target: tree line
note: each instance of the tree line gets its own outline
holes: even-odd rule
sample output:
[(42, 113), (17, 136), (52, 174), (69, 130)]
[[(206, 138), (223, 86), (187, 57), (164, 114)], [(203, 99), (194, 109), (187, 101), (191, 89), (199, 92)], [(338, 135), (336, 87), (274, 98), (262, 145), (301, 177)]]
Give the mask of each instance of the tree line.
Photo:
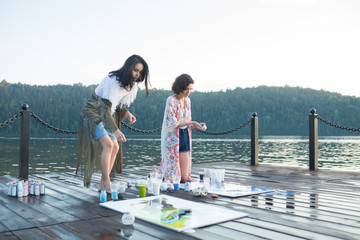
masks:
[[(308, 136), (308, 118), (311, 108), (316, 108), (319, 116), (339, 125), (356, 128), (360, 128), (360, 98), (342, 95), (338, 93), (290, 86), (278, 87), (261, 86), (250, 88), (238, 88), (231, 90), (212, 92), (200, 92), (196, 91), (190, 95), (192, 106), (192, 116), (195, 121), (206, 122), (209, 132), (221, 132), (233, 129), (241, 125), (252, 117), (252, 112), (257, 112), (259, 119), (259, 135), (287, 135)], [(86, 86), (81, 84), (47, 86), (29, 85), (20, 83), (12, 84), (3, 79), (0, 84), (0, 124), (4, 122), (19, 112), (23, 103), (27, 103), (30, 110), (43, 120), (51, 125), (61, 129), (73, 131), (78, 129), (80, 111), (82, 106), (90, 96), (97, 85)], [(164, 113), (166, 98), (171, 95), (171, 91), (159, 89), (152, 89), (149, 96), (145, 98), (145, 90), (140, 90), (135, 101), (129, 109), (137, 118), (137, 122), (132, 126), (138, 129), (145, 130), (157, 129), (161, 127)], [(319, 136), (359, 135), (359, 132), (344, 131), (319, 122)], [(20, 119), (13, 123), (0, 129), (0, 136), (18, 136), (20, 131), (19, 126)], [(31, 119), (31, 136), (57, 134)], [(250, 125), (230, 135), (250, 136)], [(124, 133), (133, 135), (137, 133), (123, 128)], [(193, 134), (206, 136), (198, 131)], [(157, 133), (151, 135), (161, 135)]]

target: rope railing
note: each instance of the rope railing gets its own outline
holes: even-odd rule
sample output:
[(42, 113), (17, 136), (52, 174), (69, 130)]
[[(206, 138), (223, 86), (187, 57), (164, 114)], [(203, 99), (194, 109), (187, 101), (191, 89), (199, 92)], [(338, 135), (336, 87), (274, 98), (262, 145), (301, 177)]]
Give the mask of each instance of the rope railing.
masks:
[(333, 123), (323, 118), (322, 118), (318, 115), (315, 117), (320, 120), (322, 122), (333, 127), (338, 128), (342, 130), (357, 132), (360, 132), (360, 128), (355, 128), (343, 126)]
[(315, 108), (311, 108), (310, 111), (311, 115), (315, 116), (313, 117), (324, 123), (330, 126), (341, 129), (342, 130), (357, 132), (360, 132), (360, 128), (348, 127), (333, 123), (330, 121), (326, 119), (321, 117), (317, 114), (316, 115), (316, 110)]
[[(22, 111), (17, 114), (13, 117), (3, 123), (0, 123), (0, 128), (7, 126), (15, 121), (21, 117), (20, 132), (20, 148), (19, 171), (19, 178), (24, 179), (28, 179), (29, 159), (30, 130), (30, 119), (31, 117), (42, 125), (49, 129), (59, 133), (68, 134), (72, 134), (74, 135), (79, 133), (79, 131), (71, 131), (65, 130), (55, 127), (48, 123), (43, 120), (39, 117), (33, 112), (28, 110), (29, 106), (25, 102), (22, 106)], [(232, 133), (241, 129), (251, 122), (251, 165), (258, 165), (258, 125), (257, 112), (252, 114), (253, 117), (246, 121), (241, 125), (231, 130), (220, 132), (212, 132), (200, 130), (196, 130), (201, 133), (211, 135), (223, 135)], [(122, 125), (131, 130), (139, 133), (148, 134), (152, 134), (161, 131), (161, 128), (156, 129), (152, 130), (140, 130), (129, 125), (123, 122), (121, 122)]]
[[(195, 130), (197, 131), (204, 134), (211, 135), (223, 135), (232, 133), (239, 130), (244, 127), (248, 124), (250, 123), (251, 119), (249, 119), (241, 125), (231, 130), (220, 132), (214, 132), (199, 130)], [(133, 127), (128, 124), (121, 122), (121, 124), (130, 130), (140, 133), (145, 134), (151, 134), (159, 132), (163, 128), (159, 128), (154, 130), (140, 130)]]
[[(21, 117), (21, 131), (20, 136), (21, 138), (20, 155), (24, 155), (28, 159), (30, 120), (31, 116), (33, 118), (42, 125), (56, 132), (66, 134), (72, 134), (74, 135), (79, 133), (79, 131), (70, 131), (61, 129), (53, 126), (41, 119), (33, 112), (28, 110), (28, 105), (23, 103), (22, 108), (24, 110), (18, 113), (6, 121), (0, 124), (0, 129), (5, 127), (11, 124)], [(333, 123), (326, 119), (321, 117), (316, 113), (316, 109), (314, 108), (310, 109), (309, 121), (309, 170), (317, 170), (318, 152), (318, 120), (330, 126), (343, 130), (356, 132), (360, 132), (360, 128), (348, 127)], [(241, 129), (250, 123), (251, 123), (251, 165), (258, 165), (258, 122), (257, 113), (253, 113), (251, 118), (239, 126), (233, 129), (221, 132), (214, 132), (199, 130), (197, 130), (198, 132), (209, 135), (223, 135), (232, 133)], [(132, 131), (144, 134), (153, 134), (161, 131), (161, 128), (150, 130), (141, 130), (133, 127), (128, 124), (121, 122), (122, 125)], [(23, 170), (26, 174), (24, 178), (27, 178), (27, 170)], [(21, 154), (23, 150), (26, 154)], [(20, 164), (22, 167), (24, 164)]]
[(3, 123), (0, 123), (0, 128), (2, 128), (9, 125), (19, 118), (21, 117), (22, 113), (23, 112), (19, 112), (19, 113), (15, 115), (11, 118)]
[(32, 117), (42, 125), (56, 132), (62, 133), (65, 134), (72, 134), (74, 135), (79, 133), (79, 131), (73, 131), (63, 130), (59, 128), (57, 128), (47, 123), (41, 119), (34, 113), (31, 110), (30, 113), (31, 117)]
[(156, 133), (162, 130), (160, 129), (162, 128), (160, 128), (153, 130), (140, 130), (133, 127), (128, 124), (124, 123), (126, 122), (121, 122), (121, 124), (130, 130), (132, 130), (132, 131), (144, 134), (151, 134)]
[[(47, 123), (35, 114), (34, 112), (30, 111), (30, 116), (32, 117), (38, 122), (42, 125), (56, 132), (66, 134), (74, 134), (72, 135), (78, 134), (79, 131), (75, 130), (75, 131), (64, 130), (53, 126), (48, 123)], [(311, 111), (315, 111), (314, 113), (310, 112), (315, 115), (315, 117), (320, 121), (330, 126), (343, 130), (356, 132), (360, 132), (360, 128), (348, 127), (333, 123), (330, 121), (315, 114), (316, 110), (312, 109)], [(251, 120), (251, 118), (245, 122), (241, 125), (233, 129), (221, 132), (214, 132), (199, 130), (197, 130), (198, 132), (209, 135), (223, 135), (230, 134), (234, 132), (239, 130), (249, 124)], [(121, 124), (130, 130), (138, 133), (147, 134), (153, 134), (161, 131), (161, 128), (156, 129), (152, 130), (142, 130), (135, 128), (124, 122), (121, 122)], [(22, 112), (20, 112), (15, 115), (4, 122), (0, 124), (0, 128), (6, 127), (14, 122), (22, 116)]]
[[(74, 135), (79, 133), (80, 132), (76, 130), (74, 131), (64, 130), (53, 126), (43, 120), (39, 117), (38, 117), (34, 112), (30, 111), (30, 116), (33, 118), (42, 125), (49, 129), (59, 133), (67, 134), (71, 134)], [(251, 118), (239, 126), (233, 129), (221, 132), (214, 132), (199, 130), (195, 130), (197, 131), (204, 134), (211, 135), (223, 135), (230, 134), (237, 131), (241, 129), (251, 122)], [(161, 127), (157, 129), (151, 130), (142, 130), (135, 128), (124, 122), (121, 122), (122, 125), (130, 130), (138, 133), (147, 134), (153, 134), (161, 131)], [(20, 112), (13, 117), (3, 123), (0, 123), (0, 128), (4, 127), (12, 123), (20, 117), (21, 117), (22, 113), (23, 112)]]
[(251, 118), (245, 122), (241, 125), (231, 130), (220, 132), (212, 132), (208, 131), (198, 130), (196, 131), (203, 133), (203, 134), (212, 135), (223, 135), (230, 134), (241, 129), (251, 122)]
[[(68, 134), (74, 134), (72, 135), (78, 134), (79, 131), (74, 131), (64, 130), (53, 126), (43, 120), (34, 113), (34, 112), (30, 111), (30, 116), (33, 118), (42, 125), (49, 129), (59, 133)], [(204, 134), (211, 135), (223, 135), (230, 134), (239, 130), (249, 124), (251, 120), (251, 118), (245, 122), (241, 125), (233, 129), (221, 132), (214, 132), (199, 130), (195, 130), (197, 131)], [(153, 130), (142, 130), (135, 128), (124, 122), (121, 122), (121, 124), (130, 130), (138, 133), (147, 134), (153, 134), (161, 131), (161, 128), (160, 128)], [(0, 128), (2, 128), (12, 123), (20, 117), (21, 117), (22, 113), (23, 112), (20, 112), (13, 117), (3, 123), (0, 123)]]

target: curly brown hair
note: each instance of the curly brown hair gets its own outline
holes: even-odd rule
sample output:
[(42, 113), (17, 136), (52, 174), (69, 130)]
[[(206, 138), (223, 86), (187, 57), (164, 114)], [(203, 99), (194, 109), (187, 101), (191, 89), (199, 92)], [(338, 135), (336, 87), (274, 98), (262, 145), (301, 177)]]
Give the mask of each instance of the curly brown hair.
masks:
[(189, 74), (182, 74), (176, 78), (174, 84), (173, 82), (172, 89), (173, 93), (178, 94), (179, 94), (187, 89), (187, 88), (190, 84), (194, 84), (194, 80), (192, 78)]

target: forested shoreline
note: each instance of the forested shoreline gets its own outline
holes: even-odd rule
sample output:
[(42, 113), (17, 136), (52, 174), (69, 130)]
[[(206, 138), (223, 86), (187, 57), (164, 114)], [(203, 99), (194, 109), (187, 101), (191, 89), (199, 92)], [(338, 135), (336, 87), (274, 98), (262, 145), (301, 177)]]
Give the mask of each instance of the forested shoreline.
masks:
[[(310, 108), (316, 108), (318, 113), (321, 117), (339, 125), (356, 128), (360, 128), (360, 98), (349, 96), (327, 91), (296, 87), (278, 87), (261, 86), (250, 88), (238, 88), (231, 90), (212, 92), (200, 92), (196, 91), (190, 95), (192, 106), (192, 115), (194, 120), (208, 123), (208, 131), (215, 132), (220, 132), (236, 128), (251, 118), (253, 112), (257, 112), (259, 119), (259, 135), (293, 135), (304, 136), (308, 135), (308, 119)], [(12, 84), (2, 79), (0, 86), (0, 123), (3, 123), (21, 110), (22, 103), (27, 103), (31, 111), (46, 122), (61, 129), (73, 131), (78, 129), (80, 109), (97, 85), (85, 86), (81, 84), (44, 86), (21, 84), (22, 83)], [(144, 90), (140, 90), (134, 103), (129, 109), (137, 118), (137, 122), (132, 126), (138, 129), (145, 130), (157, 129), (161, 127), (166, 98), (173, 93), (167, 90), (152, 89), (146, 98)], [(338, 129), (319, 122), (319, 136), (359, 135), (359, 132), (351, 132)], [(14, 136), (19, 135), (19, 119), (13, 123), (0, 129), (0, 136)], [(32, 120), (31, 125), (31, 136), (39, 135), (57, 134)], [(250, 135), (249, 125), (231, 135)]]

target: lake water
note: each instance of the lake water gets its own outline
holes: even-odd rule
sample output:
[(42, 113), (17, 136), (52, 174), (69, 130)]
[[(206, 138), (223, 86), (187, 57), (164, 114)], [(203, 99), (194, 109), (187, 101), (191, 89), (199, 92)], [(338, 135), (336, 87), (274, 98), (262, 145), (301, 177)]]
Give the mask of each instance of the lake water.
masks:
[[(31, 138), (30, 143), (30, 148), (29, 173), (45, 173), (71, 171), (75, 170), (76, 164), (76, 158), (77, 138)], [(197, 137), (193, 139), (193, 163), (209, 163), (210, 168), (212, 162), (238, 162), (250, 164), (250, 138), (203, 138)], [(259, 138), (259, 163), (293, 166), (308, 167), (308, 137), (278, 137), (268, 136)], [(323, 169), (352, 170), (360, 171), (360, 137), (321, 137), (318, 143), (319, 168)], [(128, 142), (123, 144), (124, 158), (124, 168), (147, 166), (158, 166), (160, 161), (160, 137), (147, 138), (135, 137), (127, 136)], [(8, 138), (0, 137), (0, 175), (5, 175), (18, 176), (19, 166), (19, 138)]]

